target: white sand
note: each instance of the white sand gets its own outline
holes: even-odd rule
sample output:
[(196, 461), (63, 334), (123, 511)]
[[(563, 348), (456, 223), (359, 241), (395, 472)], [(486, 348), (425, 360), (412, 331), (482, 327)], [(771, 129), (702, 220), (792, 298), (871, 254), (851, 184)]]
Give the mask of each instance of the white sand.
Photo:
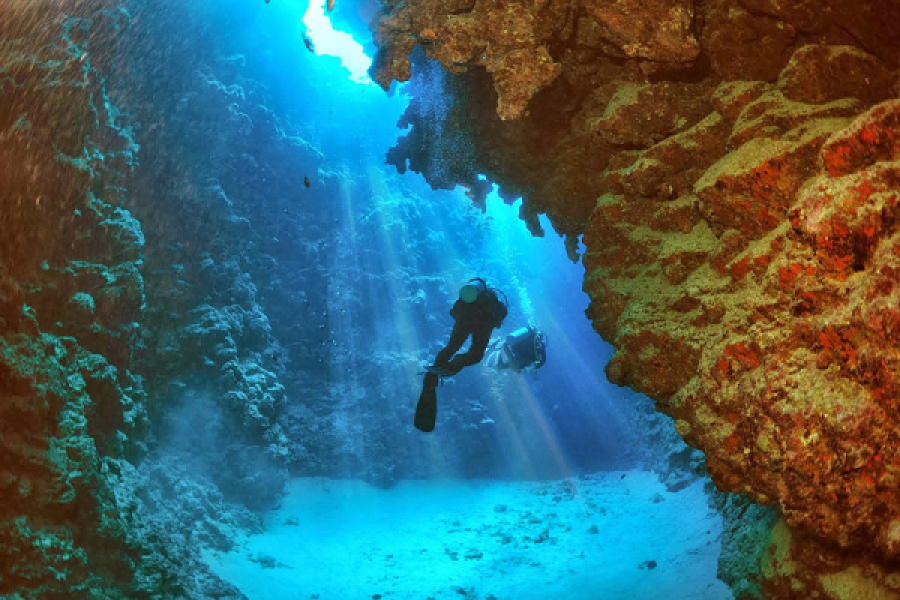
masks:
[[(206, 557), (215, 572), (241, 589), (252, 600), (354, 600), (385, 599), (540, 600), (687, 599), (720, 600), (733, 598), (727, 587), (715, 578), (721, 519), (708, 506), (702, 484), (697, 483), (678, 493), (668, 493), (653, 474), (633, 471), (551, 482), (443, 481), (406, 482), (390, 490), (381, 490), (357, 481), (306, 479), (293, 481), (282, 508), (273, 515), (266, 533), (243, 539), (238, 549), (228, 554), (211, 553)], [(645, 561), (656, 561), (656, 568), (648, 568)]]

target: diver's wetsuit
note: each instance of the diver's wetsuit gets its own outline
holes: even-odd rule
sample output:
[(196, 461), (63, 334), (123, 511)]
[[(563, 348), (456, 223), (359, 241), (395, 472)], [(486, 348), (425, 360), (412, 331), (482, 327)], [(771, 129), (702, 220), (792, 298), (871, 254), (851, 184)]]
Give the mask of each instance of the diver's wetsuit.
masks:
[[(463, 367), (477, 364), (482, 358), (489, 342), (492, 331), (496, 325), (491, 315), (478, 306), (478, 302), (469, 305), (458, 299), (450, 313), (456, 320), (447, 345), (437, 355), (434, 362), (436, 366), (449, 366), (446, 376), (451, 376), (459, 372)], [(472, 342), (469, 350), (465, 353), (454, 357), (471, 334)]]
[[(425, 374), (423, 388), (417, 409), (416, 427), (424, 431), (430, 431), (434, 428), (433, 413), (430, 406), (435, 402), (435, 390), (441, 377), (448, 377), (456, 374), (464, 367), (476, 364), (482, 360), (493, 330), (500, 327), (507, 314), (507, 308), (493, 289), (484, 289), (474, 302), (468, 303), (458, 299), (449, 313), (456, 320), (448, 343), (436, 356), (433, 367), (439, 368), (440, 374), (429, 371)], [(469, 350), (462, 354), (456, 355), (469, 336), (473, 336)], [(426, 412), (432, 420), (420, 420), (421, 408), (428, 407)]]

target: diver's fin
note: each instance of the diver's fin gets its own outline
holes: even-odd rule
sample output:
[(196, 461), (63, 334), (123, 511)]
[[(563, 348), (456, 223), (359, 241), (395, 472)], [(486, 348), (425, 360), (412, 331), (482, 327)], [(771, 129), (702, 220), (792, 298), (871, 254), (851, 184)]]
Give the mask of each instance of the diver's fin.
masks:
[(415, 427), (421, 431), (426, 432), (430, 432), (434, 430), (435, 426), (437, 409), (436, 396), (436, 387), (432, 386), (426, 385), (423, 390), (418, 401), (415, 414), (414, 423)]

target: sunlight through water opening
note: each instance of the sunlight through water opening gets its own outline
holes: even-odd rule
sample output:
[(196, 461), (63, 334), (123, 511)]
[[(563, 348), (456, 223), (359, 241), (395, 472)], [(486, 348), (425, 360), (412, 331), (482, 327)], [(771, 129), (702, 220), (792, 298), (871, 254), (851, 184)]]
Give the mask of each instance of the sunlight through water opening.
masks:
[(367, 56), (361, 44), (355, 40), (351, 34), (334, 29), (330, 18), (326, 13), (324, 4), (311, 3), (301, 19), (307, 29), (307, 36), (312, 41), (316, 54), (334, 56), (340, 59), (344, 67), (349, 70), (350, 80), (356, 83), (367, 85), (375, 85), (367, 72), (372, 62), (371, 58)]

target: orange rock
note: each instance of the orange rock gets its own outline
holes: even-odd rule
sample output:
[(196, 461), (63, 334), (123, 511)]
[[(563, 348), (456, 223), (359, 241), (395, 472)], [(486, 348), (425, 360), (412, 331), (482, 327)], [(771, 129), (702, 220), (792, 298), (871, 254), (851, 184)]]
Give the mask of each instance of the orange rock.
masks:
[(857, 98), (869, 104), (884, 100), (892, 96), (897, 77), (874, 56), (853, 46), (806, 45), (795, 51), (789, 62), (780, 75), (777, 85), (789, 99), (796, 101), (815, 104), (821, 104), (844, 98)]
[(691, 30), (693, 15), (693, 0), (614, 0), (607, 2), (585, 2), (583, 7), (587, 15), (595, 21), (598, 34), (616, 46), (626, 57), (647, 59), (659, 62), (687, 62), (697, 58), (700, 48)]
[(900, 100), (889, 100), (874, 107), (858, 117), (850, 127), (839, 131), (830, 137), (822, 147), (821, 158), (830, 176), (845, 175), (879, 161), (890, 161), (900, 159)]
[(770, 17), (751, 14), (728, 0), (717, 0), (703, 5), (702, 9), (704, 26), (700, 36), (701, 45), (710, 62), (712, 69), (718, 77), (726, 80), (775, 81), (789, 57), (797, 31), (790, 25)]
[(620, 172), (621, 191), (633, 191), (645, 196), (677, 197), (691, 192), (694, 183), (706, 169), (721, 157), (721, 139), (727, 135), (731, 125), (717, 113), (712, 113), (692, 127), (669, 137), (643, 152), (636, 162)]
[(606, 106), (602, 116), (587, 123), (589, 129), (598, 133), (603, 139), (611, 144), (647, 147), (693, 125), (708, 113), (708, 104), (697, 86), (674, 83), (620, 85)]
[(729, 119), (736, 119), (744, 109), (746, 105), (758, 98), (769, 89), (770, 85), (760, 81), (727, 81), (720, 84), (713, 93), (712, 97), (714, 109)]
[(884, 234), (892, 232), (893, 224), (900, 216), (900, 196), (897, 191), (900, 184), (900, 168), (891, 163), (883, 163), (837, 180), (821, 175), (803, 191), (796, 206), (791, 211), (789, 217), (795, 231), (807, 239), (826, 268), (843, 276), (863, 268)]
[(845, 118), (856, 117), (863, 109), (863, 105), (860, 101), (850, 98), (819, 105), (807, 104), (788, 100), (778, 89), (770, 89), (746, 105), (739, 115), (729, 140), (731, 144), (738, 146), (754, 138), (778, 139), (794, 129), (807, 122), (832, 118)]
[(840, 121), (822, 120), (800, 128), (778, 141), (759, 139), (753, 139), (727, 155), (707, 170), (695, 185), (695, 193), (703, 202), (701, 210), (715, 231), (732, 228), (748, 232), (754, 236), (770, 230), (785, 218), (796, 193), (803, 183), (815, 170), (813, 159), (829, 134), (839, 125)]

